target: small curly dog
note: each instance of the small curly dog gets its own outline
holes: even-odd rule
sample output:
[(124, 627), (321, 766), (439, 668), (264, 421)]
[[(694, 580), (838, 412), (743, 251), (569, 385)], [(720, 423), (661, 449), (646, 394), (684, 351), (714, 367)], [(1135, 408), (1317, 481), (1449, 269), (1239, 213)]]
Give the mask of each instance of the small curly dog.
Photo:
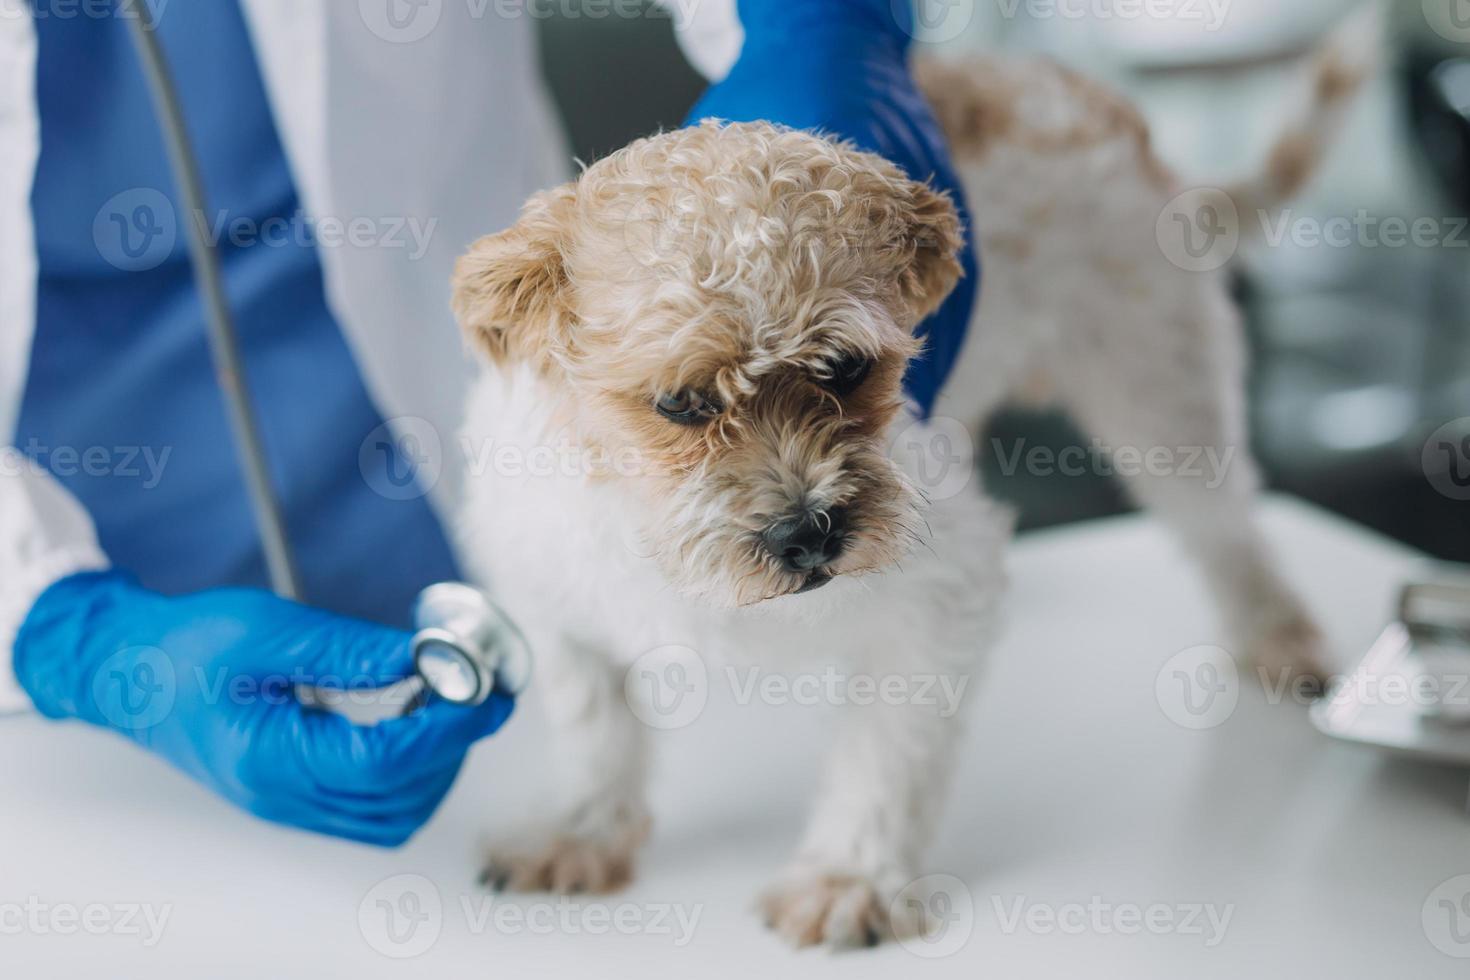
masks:
[[(469, 403), (465, 439), (532, 458), (549, 447), (557, 465), (472, 477), (460, 532), (475, 575), (527, 624), (563, 771), (564, 804), (535, 835), (492, 853), (486, 877), (498, 888), (603, 892), (628, 882), (647, 832), (645, 727), (625, 696), (625, 670), (649, 650), (679, 644), (711, 663), (759, 663), (787, 670), (836, 665), (857, 675), (969, 677), (994, 630), (1010, 519), (971, 482), (958, 493), (935, 493), (904, 447), (947, 423), (918, 421), (901, 390), (906, 364), (920, 349), (912, 331), (954, 288), (963, 233), (950, 200), (877, 157), (824, 137), (762, 124), (707, 124), (640, 140), (587, 168), (578, 180), (533, 197), (515, 227), (477, 242), (456, 268), (454, 309), (487, 362)], [(979, 311), (936, 413), (978, 434), (988, 415), (1009, 400), (1060, 405), (1108, 447), (1210, 449), (1232, 463), (1214, 478), (1141, 468), (1126, 487), (1178, 533), (1200, 566), (1242, 653), (1261, 665), (1312, 674), (1321, 669), (1318, 629), (1276, 572), (1250, 514), (1257, 478), (1244, 447), (1243, 342), (1225, 271), (1184, 270), (1159, 244), (1160, 217), (1191, 197), (1152, 153), (1144, 120), (1124, 99), (1047, 61), (990, 59), (966, 64), (924, 63), (918, 69), (966, 181), (987, 274)], [(860, 945), (922, 929), (910, 903), (894, 900), (917, 873), (953, 768), (958, 719), (917, 702), (843, 707), (809, 829), (792, 863), (761, 901), (768, 924), (796, 944)], [(1230, 192), (1235, 219), (1281, 202), (1308, 178), (1369, 66), (1339, 35), (1316, 62), (1305, 115), (1279, 141), (1262, 175)]]

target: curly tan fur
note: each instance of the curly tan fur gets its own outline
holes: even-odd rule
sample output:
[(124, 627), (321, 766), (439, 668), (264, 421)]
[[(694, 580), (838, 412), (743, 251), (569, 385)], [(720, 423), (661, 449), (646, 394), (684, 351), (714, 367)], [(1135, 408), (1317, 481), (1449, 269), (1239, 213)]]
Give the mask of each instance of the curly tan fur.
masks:
[[(962, 231), (952, 202), (882, 159), (827, 139), (766, 124), (709, 124), (638, 141), (589, 168), (578, 181), (533, 198), (515, 227), (479, 241), (458, 264), (454, 308), (468, 333), (499, 363), (529, 363), (564, 396), (565, 415), (578, 418), (584, 442), (609, 451), (632, 451), (647, 464), (642, 488), (662, 509), (655, 536), (664, 569), (680, 590), (726, 605), (744, 605), (798, 590), (808, 579), (786, 570), (759, 544), (762, 531), (791, 513), (845, 508), (851, 515), (846, 548), (833, 573), (862, 572), (893, 563), (907, 551), (917, 520), (917, 497), (886, 456), (882, 436), (901, 408), (904, 366), (919, 349), (912, 328), (943, 301), (958, 280)], [(723, 409), (707, 426), (675, 425), (652, 409), (660, 395), (688, 390), (706, 394)], [(845, 355), (872, 359), (872, 372), (858, 390), (840, 399), (821, 384)]]

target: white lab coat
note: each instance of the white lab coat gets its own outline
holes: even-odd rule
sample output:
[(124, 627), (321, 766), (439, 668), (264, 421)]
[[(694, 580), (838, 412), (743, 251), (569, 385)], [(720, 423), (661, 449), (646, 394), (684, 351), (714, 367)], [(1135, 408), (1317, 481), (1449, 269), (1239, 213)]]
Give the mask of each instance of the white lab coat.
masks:
[[(437, 221), (427, 253), (415, 260), (403, 249), (343, 246), (320, 249), (328, 302), (364, 375), (367, 388), (383, 417), (425, 419), (450, 441), (457, 429), (470, 368), (448, 308), (448, 281), (456, 256), (477, 236), (511, 225), (528, 195), (567, 178), (571, 168), (540, 76), (533, 19), (506, 15), (509, 5), (461, 0), (431, 0), (418, 14), (437, 18), (431, 31), (409, 43), (387, 41), (368, 26), (390, 0), (241, 0), (286, 152), (306, 211), (316, 217), (388, 216)], [(29, 199), (38, 153), (39, 128), (35, 92), (36, 37), (28, 0), (0, 0), (0, 712), (29, 706), (10, 669), (14, 635), (40, 592), (63, 576), (108, 566), (87, 513), (61, 486), (6, 446), (13, 443), (34, 330), (37, 263)], [(679, 38), (695, 64), (713, 78), (726, 72), (741, 43), (731, 0), (690, 4), (669, 2), (680, 22)], [(441, 518), (455, 507), (462, 475), (451, 465), (461, 454), (445, 451), (445, 469), (430, 498)]]

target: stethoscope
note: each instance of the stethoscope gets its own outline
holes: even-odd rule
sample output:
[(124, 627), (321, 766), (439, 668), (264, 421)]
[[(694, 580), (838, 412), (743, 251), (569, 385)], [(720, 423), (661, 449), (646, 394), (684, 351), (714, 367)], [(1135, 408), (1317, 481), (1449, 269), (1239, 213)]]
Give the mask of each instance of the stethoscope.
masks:
[[(415, 606), (412, 650), (417, 674), (427, 688), (452, 703), (480, 705), (495, 691), (516, 695), (530, 682), (531, 650), (516, 625), (478, 589), (458, 583), (439, 583), (422, 591)], [(283, 598), (298, 600), (302, 590), (278, 501), (272, 486), (256, 419), (243, 377), (237, 334), (225, 295), (217, 256), (200, 222), (186, 221), (186, 232), (193, 275), (204, 307), (212, 359), (226, 405), (237, 456), (244, 474), (254, 519), (258, 528), (272, 589)], [(136, 4), (128, 27), (143, 66), (173, 172), (186, 210), (194, 214), (206, 213), (198, 160), (188, 136), (176, 91), (155, 31), (155, 21), (148, 3)]]

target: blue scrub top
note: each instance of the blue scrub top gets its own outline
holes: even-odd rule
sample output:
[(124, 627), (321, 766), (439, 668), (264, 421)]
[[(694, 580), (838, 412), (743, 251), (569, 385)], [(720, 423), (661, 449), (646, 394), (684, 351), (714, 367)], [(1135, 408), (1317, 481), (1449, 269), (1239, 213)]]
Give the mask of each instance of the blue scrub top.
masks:
[[(203, 314), (188, 262), (185, 220), (127, 25), (119, 16), (58, 16), (54, 3), (37, 8), (40, 157), (32, 198), (39, 262), (36, 336), (15, 444), (47, 468), (88, 508), (112, 561), (158, 591), (182, 592), (226, 584), (264, 586), (268, 578), (207, 346)], [(458, 577), (444, 536), (423, 496), (395, 492), (393, 479), (407, 464), (375, 437), (359, 467), (359, 450), (382, 423), (326, 302), (319, 256), (301, 218), (300, 205), (237, 0), (169, 4), (157, 25), (201, 164), (211, 227), (238, 230), (221, 238), (220, 256), (252, 394), (310, 604), (404, 626), (416, 591), (430, 582)]]

